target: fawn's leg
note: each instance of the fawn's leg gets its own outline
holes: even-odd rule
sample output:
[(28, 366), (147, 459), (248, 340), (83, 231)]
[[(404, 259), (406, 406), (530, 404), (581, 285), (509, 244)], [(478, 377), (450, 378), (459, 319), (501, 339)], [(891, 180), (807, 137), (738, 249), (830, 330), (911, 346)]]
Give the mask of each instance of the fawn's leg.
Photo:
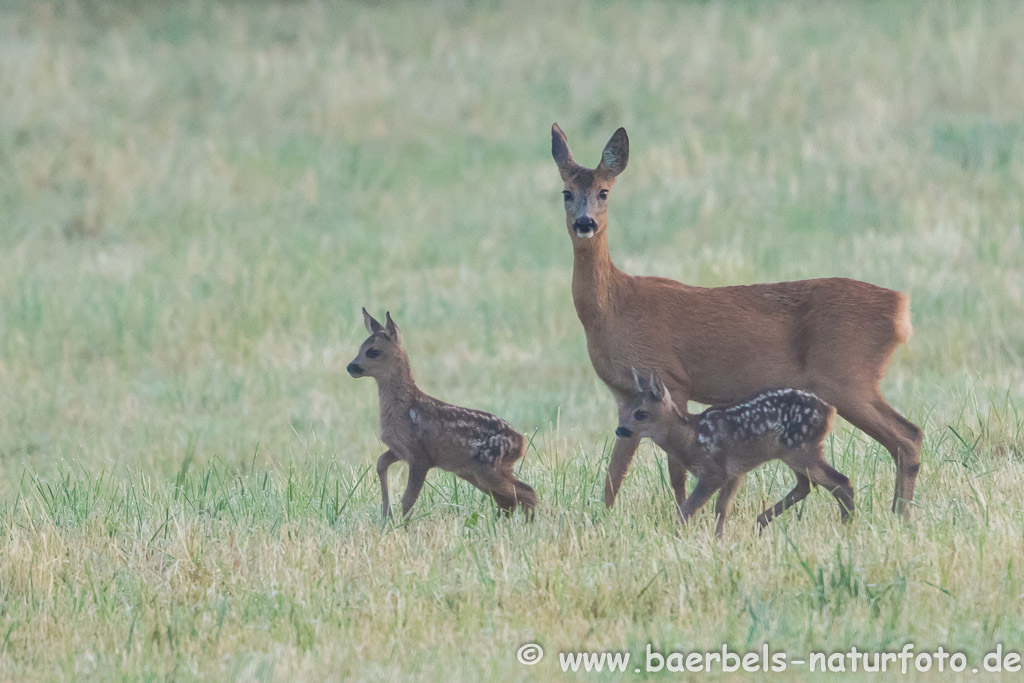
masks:
[(724, 476), (713, 474), (700, 474), (698, 478), (696, 486), (687, 499), (682, 509), (680, 517), (682, 523), (686, 524), (693, 515), (706, 504), (715, 491), (719, 489), (727, 480)]
[(493, 499), (500, 513), (508, 515), (516, 506), (515, 486), (512, 482), (512, 474), (510, 470), (507, 474), (498, 468), (501, 466), (474, 461), (473, 466), (467, 470), (457, 473), (464, 479), (478, 488), (487, 496)]
[(498, 513), (499, 517), (510, 517), (515, 510), (516, 506), (516, 499), (514, 494), (510, 495), (497, 491), (491, 490), (491, 496), (498, 508)]
[(513, 479), (516, 499), (521, 506), (526, 517), (527, 521), (532, 521), (537, 502), (537, 496), (535, 491), (532, 487), (518, 479)]
[(810, 491), (811, 486), (808, 477), (797, 470), (793, 470), (797, 478), (797, 484), (785, 497), (776, 503), (773, 507), (763, 511), (757, 518), (757, 523), (759, 531), (764, 529), (774, 518), (806, 497)]
[(826, 463), (822, 462), (809, 473), (812, 481), (830, 491), (840, 505), (841, 518), (843, 523), (848, 522), (855, 509), (854, 502), (854, 492), (850, 480)]
[(502, 468), (498, 466), (478, 462), (472, 470), (464, 473), (462, 477), (493, 499), (502, 515), (510, 515), (516, 507), (518, 498), (515, 484), (515, 480), (510, 468)]
[(668, 456), (667, 461), (671, 487), (675, 498), (677, 515), (681, 515), (682, 508), (686, 501), (686, 492), (685, 487), (687, 475), (687, 471), (683, 465), (670, 456)]
[(425, 481), (426, 476), (430, 468), (423, 464), (412, 461), (409, 464), (409, 473), (406, 488), (402, 499), (403, 517), (407, 516), (411, 508), (419, 496)]
[(726, 481), (719, 491), (716, 503), (716, 514), (717, 518), (716, 529), (716, 537), (721, 538), (723, 534), (724, 524), (726, 518), (731, 510), (733, 501), (738, 490), (744, 479), (744, 475), (739, 475)]
[(377, 472), (380, 482), (382, 497), (382, 514), (385, 518), (390, 517), (391, 513), (390, 506), (388, 480), (388, 469), (392, 465), (399, 459), (391, 450), (387, 450), (378, 458), (377, 465)]

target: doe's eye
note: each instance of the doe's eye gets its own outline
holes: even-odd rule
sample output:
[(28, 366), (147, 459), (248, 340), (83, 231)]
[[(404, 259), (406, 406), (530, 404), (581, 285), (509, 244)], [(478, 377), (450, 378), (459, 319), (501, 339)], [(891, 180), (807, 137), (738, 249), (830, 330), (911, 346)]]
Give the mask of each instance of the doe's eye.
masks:
[(607, 199), (609, 195), (609, 191), (607, 189), (603, 189), (599, 191), (598, 195), (600, 199), (605, 200)]
[(380, 351), (376, 349), (368, 349), (366, 353), (367, 358), (375, 358), (379, 356), (380, 355)]
[(645, 421), (648, 417), (648, 413), (643, 410), (637, 410), (634, 414), (634, 418), (638, 421)]
[(569, 190), (564, 190), (562, 193), (565, 201), (571, 201), (573, 198), (572, 192), (568, 191)]

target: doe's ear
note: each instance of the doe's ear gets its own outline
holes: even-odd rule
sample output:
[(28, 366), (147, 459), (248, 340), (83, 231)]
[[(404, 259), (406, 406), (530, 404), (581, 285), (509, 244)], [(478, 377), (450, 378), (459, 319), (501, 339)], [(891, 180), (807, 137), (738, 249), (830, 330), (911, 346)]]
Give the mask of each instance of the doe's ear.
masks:
[(552, 139), (552, 155), (564, 179), (569, 170), (577, 166), (569, 149), (566, 136), (557, 123), (553, 123), (551, 131)]
[(398, 328), (391, 317), (389, 312), (386, 312), (385, 332), (394, 343), (400, 343), (400, 333)]
[(364, 320), (364, 324), (368, 332), (371, 334), (384, 330), (383, 326), (371, 315), (367, 311), (363, 306), (362, 311)]
[(629, 144), (628, 137), (624, 128), (620, 127), (615, 132), (606, 145), (602, 153), (602, 158), (597, 170), (602, 171), (614, 177), (620, 174), (627, 167), (629, 152)]

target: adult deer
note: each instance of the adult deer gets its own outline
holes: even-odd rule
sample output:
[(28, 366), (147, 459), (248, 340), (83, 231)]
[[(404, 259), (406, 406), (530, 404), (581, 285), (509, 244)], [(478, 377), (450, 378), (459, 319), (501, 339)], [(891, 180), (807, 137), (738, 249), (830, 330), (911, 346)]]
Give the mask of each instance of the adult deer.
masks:
[[(590, 361), (620, 407), (634, 395), (633, 367), (645, 372), (657, 371), (681, 407), (689, 400), (712, 404), (738, 400), (768, 387), (786, 386), (811, 391), (836, 408), (839, 414), (888, 449), (898, 469), (892, 510), (907, 515), (920, 465), (921, 430), (894, 410), (884, 399), (878, 386), (892, 352), (911, 335), (909, 299), (899, 292), (842, 277), (753, 285), (710, 288), (692, 287), (666, 278), (631, 276), (617, 269), (611, 259), (606, 238), (608, 193), (628, 162), (628, 137), (620, 127), (605, 146), (599, 166), (588, 169), (575, 163), (561, 128), (552, 125), (552, 153), (564, 183), (566, 222), (574, 250), (572, 289), (574, 303), (585, 332)], [(604, 503), (611, 508), (641, 438), (616, 438), (605, 484)], [(678, 507), (685, 501), (685, 470), (670, 458), (667, 466)]]

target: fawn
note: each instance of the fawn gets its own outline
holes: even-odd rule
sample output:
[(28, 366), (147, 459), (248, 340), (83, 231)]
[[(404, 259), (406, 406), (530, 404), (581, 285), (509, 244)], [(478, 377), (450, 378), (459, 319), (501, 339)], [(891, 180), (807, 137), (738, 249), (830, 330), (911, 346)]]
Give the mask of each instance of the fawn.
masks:
[[(837, 413), (887, 448), (897, 467), (892, 510), (908, 515), (920, 466), (921, 430), (894, 410), (884, 399), (878, 386), (894, 348), (907, 341), (911, 333), (909, 297), (895, 291), (847, 278), (827, 278), (777, 283), (707, 288), (691, 286), (665, 278), (633, 276), (618, 270), (611, 259), (607, 238), (609, 194), (630, 158), (627, 131), (620, 127), (608, 141), (596, 168), (583, 167), (574, 160), (563, 132), (555, 123), (551, 129), (553, 157), (563, 182), (565, 221), (573, 248), (572, 297), (584, 329), (591, 363), (621, 408), (634, 394), (630, 367), (657, 369), (681, 407), (691, 400), (712, 404), (735, 401), (767, 387), (790, 387), (810, 391), (836, 407)], [(611, 508), (640, 440), (620, 437), (613, 448), (605, 484), (604, 503)], [(668, 468), (677, 506), (685, 501), (685, 471), (670, 458)]]
[(528, 441), (505, 421), (486, 412), (455, 406), (426, 395), (416, 385), (412, 377), (409, 359), (402, 346), (400, 332), (388, 312), (383, 326), (363, 308), (364, 321), (369, 337), (363, 342), (355, 359), (346, 367), (352, 378), (373, 377), (378, 385), (380, 438), (388, 448), (378, 459), (377, 471), (381, 487), (383, 516), (391, 516), (387, 474), (388, 468), (400, 459), (409, 465), (408, 481), (402, 500), (403, 518), (407, 515), (421, 492), (428, 471), (435, 466), (454, 473), (493, 497), (502, 513), (509, 514), (520, 504), (530, 520), (538, 499), (533, 488), (513, 476), (513, 464), (524, 455)]
[(622, 438), (649, 437), (679, 465), (697, 476), (696, 486), (679, 511), (679, 520), (685, 524), (718, 490), (716, 535), (720, 538), (735, 495), (747, 472), (770, 460), (780, 459), (794, 471), (798, 483), (784, 498), (757, 517), (758, 528), (762, 529), (775, 517), (807, 496), (811, 483), (827, 488), (839, 502), (842, 519), (845, 523), (854, 510), (853, 491), (849, 479), (831, 467), (824, 459), (822, 443), (831, 425), (835, 410), (813, 394), (795, 389), (766, 390), (745, 401), (711, 407), (698, 415), (689, 414), (674, 403), (670, 393), (655, 371), (646, 386), (633, 370), (637, 393), (632, 401), (623, 406), (616, 435)]

